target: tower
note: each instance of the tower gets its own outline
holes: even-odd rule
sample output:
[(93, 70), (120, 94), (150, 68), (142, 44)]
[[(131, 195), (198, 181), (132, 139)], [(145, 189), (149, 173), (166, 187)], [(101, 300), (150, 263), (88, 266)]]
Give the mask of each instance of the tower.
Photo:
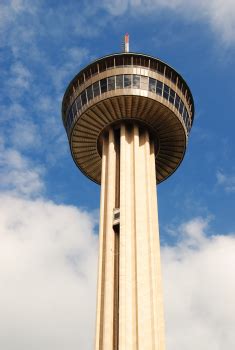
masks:
[(156, 186), (172, 174), (180, 164), (184, 156), (194, 116), (194, 103), (189, 87), (179, 73), (159, 59), (143, 54), (129, 52), (129, 39), (126, 34), (124, 52), (110, 55), (94, 61), (78, 73), (70, 83), (63, 98), (62, 109), (63, 122), (67, 133), (72, 156), (75, 163), (84, 174), (96, 183), (101, 184), (100, 215), (100, 224), (99, 235), (100, 239), (98, 281), (96, 333), (95, 350), (165, 350), (159, 235)]

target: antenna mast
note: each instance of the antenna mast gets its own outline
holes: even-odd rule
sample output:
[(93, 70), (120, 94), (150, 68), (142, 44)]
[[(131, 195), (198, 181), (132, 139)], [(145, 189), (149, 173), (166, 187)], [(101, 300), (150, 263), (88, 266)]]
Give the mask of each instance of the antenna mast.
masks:
[(129, 52), (129, 35), (130, 34), (126, 33), (124, 39), (124, 52)]

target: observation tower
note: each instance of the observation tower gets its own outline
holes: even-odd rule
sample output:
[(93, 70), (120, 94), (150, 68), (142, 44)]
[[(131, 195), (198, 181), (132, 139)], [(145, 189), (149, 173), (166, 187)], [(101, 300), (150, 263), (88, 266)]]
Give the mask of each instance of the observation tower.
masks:
[(63, 122), (67, 133), (72, 156), (76, 165), (86, 176), (101, 186), (99, 240), (100, 238), (99, 258), (96, 333), (95, 350), (165, 350), (159, 234), (156, 185), (168, 178), (178, 167), (183, 159), (194, 117), (194, 102), (189, 88), (182, 76), (167, 64), (156, 58), (143, 54), (129, 52), (129, 38), (126, 34), (124, 52), (108, 55), (93, 62), (79, 72), (70, 83), (63, 98), (62, 109)]

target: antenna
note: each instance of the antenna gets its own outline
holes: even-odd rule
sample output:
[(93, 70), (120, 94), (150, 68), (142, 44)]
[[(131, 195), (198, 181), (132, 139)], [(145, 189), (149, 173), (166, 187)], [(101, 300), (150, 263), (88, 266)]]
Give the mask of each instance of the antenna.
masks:
[(127, 32), (124, 37), (124, 52), (129, 52), (129, 35)]

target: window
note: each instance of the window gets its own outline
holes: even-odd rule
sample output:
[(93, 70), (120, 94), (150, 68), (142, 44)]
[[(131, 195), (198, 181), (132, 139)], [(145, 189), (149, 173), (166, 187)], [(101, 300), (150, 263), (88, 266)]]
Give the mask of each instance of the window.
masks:
[(152, 78), (149, 78), (149, 91), (150, 91), (154, 93), (156, 92), (156, 80)]
[(182, 100), (180, 98), (180, 102), (179, 111), (181, 115), (182, 115), (184, 107)]
[(175, 102), (175, 106), (177, 109), (178, 110), (179, 110), (180, 98), (177, 93), (176, 95)]
[(131, 88), (131, 80), (132, 76), (130, 75), (124, 75), (124, 87), (127, 88)]
[(129, 55), (125, 55), (123, 59), (124, 61), (124, 66), (130, 66), (131, 64), (131, 56)]
[(137, 66), (141, 66), (141, 58), (138, 56), (134, 56), (133, 59), (133, 65)]
[(163, 83), (159, 81), (157, 81), (156, 88), (156, 94), (162, 96)]
[(158, 62), (152, 59), (150, 61), (150, 69), (155, 70), (153, 71), (157, 71), (158, 63)]
[(104, 59), (103, 61), (99, 62), (99, 72), (102, 72), (106, 70), (106, 63)]
[(98, 96), (99, 94), (100, 96), (100, 88), (99, 81), (95, 82), (93, 85), (93, 89), (94, 97)]
[(145, 57), (141, 57), (141, 66), (146, 67), (148, 68), (149, 66), (149, 58)]
[(71, 126), (73, 119), (72, 111), (70, 108), (70, 111), (68, 115), (67, 122), (67, 130), (69, 130)]
[(107, 78), (103, 79), (100, 81), (101, 93), (101, 94), (105, 92), (107, 92), (107, 79), (105, 79)]
[(86, 92), (87, 91), (83, 91), (81, 94), (81, 96), (82, 106), (83, 106), (87, 103)]
[(121, 56), (116, 56), (115, 59), (115, 66), (123, 66), (123, 57)]
[(107, 69), (114, 67), (114, 57), (111, 57), (106, 59)]
[(76, 100), (77, 108), (78, 113), (81, 108), (81, 98), (79, 95)]
[(186, 108), (184, 108), (183, 117), (184, 122), (187, 124), (187, 113)]
[(168, 85), (164, 84), (163, 97), (168, 100), (169, 96), (169, 93), (170, 89)]
[(98, 66), (99, 65), (95, 64), (91, 67), (91, 71), (92, 75), (94, 75), (98, 73)]
[(73, 118), (77, 113), (76, 103), (73, 103), (72, 108), (72, 112)]
[(87, 90), (87, 96), (89, 102), (92, 98), (93, 100), (93, 94), (92, 85), (88, 87)]
[(139, 90), (140, 86), (140, 76), (138, 75), (133, 75), (133, 88), (138, 88)]
[(174, 104), (175, 96), (175, 91), (174, 90), (170, 88), (170, 94), (169, 99), (170, 103)]
[(116, 89), (123, 88), (123, 75), (117, 75), (116, 78)]
[(88, 68), (85, 72), (85, 76), (86, 80), (90, 78), (91, 76), (91, 70), (89, 69)]
[(166, 66), (165, 73), (166, 79), (167, 77), (170, 81), (171, 79), (171, 69), (167, 67)]
[(84, 82), (84, 78), (83, 74), (81, 74), (78, 79), (79, 83), (79, 85), (83, 84)]
[(109, 90), (114, 90), (115, 88), (115, 76), (111, 76), (113, 77), (108, 77), (108, 90), (111, 91)]
[(160, 62), (158, 62), (158, 72), (163, 75), (164, 73), (164, 64)]
[(144, 76), (141, 76), (141, 89), (148, 90), (148, 77)]

